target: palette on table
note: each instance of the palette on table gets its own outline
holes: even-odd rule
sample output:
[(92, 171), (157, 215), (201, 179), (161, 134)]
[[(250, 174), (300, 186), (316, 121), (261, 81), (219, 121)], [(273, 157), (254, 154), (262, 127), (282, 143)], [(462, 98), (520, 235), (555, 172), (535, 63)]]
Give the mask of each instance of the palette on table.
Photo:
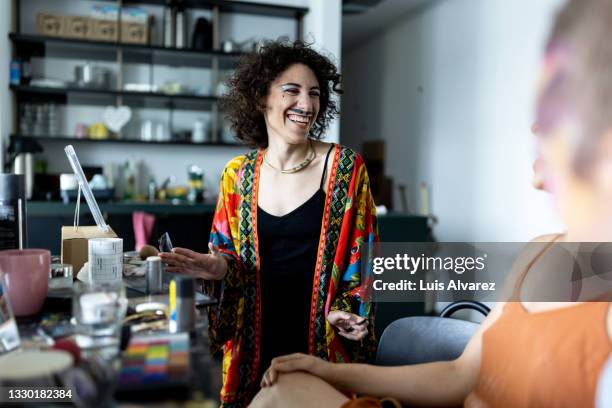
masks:
[(144, 336), (139, 336), (132, 338), (126, 350), (122, 356), (122, 364), (118, 384), (117, 393), (119, 398), (125, 397), (129, 399), (136, 396), (143, 397), (139, 391), (147, 390), (150, 397), (152, 392), (162, 391), (167, 392), (170, 387), (175, 391), (187, 393), (190, 386), (191, 372), (189, 335), (185, 333), (170, 334), (166, 333)]

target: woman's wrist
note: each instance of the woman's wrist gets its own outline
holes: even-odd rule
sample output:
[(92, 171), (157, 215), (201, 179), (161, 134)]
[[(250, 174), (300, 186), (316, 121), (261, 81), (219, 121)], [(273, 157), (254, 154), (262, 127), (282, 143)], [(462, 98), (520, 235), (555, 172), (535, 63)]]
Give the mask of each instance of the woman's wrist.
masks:
[(223, 280), (227, 274), (228, 269), (229, 267), (228, 262), (225, 256), (221, 255), (217, 255), (218, 259), (217, 273), (215, 275), (214, 280)]
[(334, 386), (336, 386), (336, 384), (339, 379), (339, 374), (337, 368), (338, 364), (333, 363), (323, 360), (319, 360), (318, 367), (315, 368), (315, 372), (313, 374), (319, 377)]
[(349, 380), (355, 375), (355, 371), (350, 371), (357, 365), (353, 364), (334, 363), (326, 362), (326, 367), (324, 377), (320, 377), (322, 378), (331, 385), (340, 390), (353, 392), (350, 385)]

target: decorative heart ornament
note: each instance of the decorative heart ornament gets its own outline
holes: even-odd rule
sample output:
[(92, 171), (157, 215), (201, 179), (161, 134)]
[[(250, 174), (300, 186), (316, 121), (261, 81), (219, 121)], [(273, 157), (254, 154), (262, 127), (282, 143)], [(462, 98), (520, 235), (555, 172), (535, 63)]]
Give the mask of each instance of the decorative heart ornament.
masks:
[(103, 121), (112, 132), (118, 133), (125, 124), (131, 119), (132, 115), (132, 111), (129, 107), (125, 106), (118, 107), (111, 106), (107, 106), (103, 113)]

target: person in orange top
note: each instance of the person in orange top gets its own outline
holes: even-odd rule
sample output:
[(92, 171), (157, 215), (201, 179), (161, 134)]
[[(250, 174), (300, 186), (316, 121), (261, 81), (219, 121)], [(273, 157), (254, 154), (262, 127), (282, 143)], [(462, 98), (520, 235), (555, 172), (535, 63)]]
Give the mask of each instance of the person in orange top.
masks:
[[(537, 108), (539, 160), (535, 169), (547, 191), (551, 193), (568, 228), (564, 235), (548, 236), (543, 249), (529, 258), (523, 255), (517, 262), (523, 263), (511, 302), (499, 302), (482, 324), (460, 357), (453, 361), (408, 366), (386, 367), (358, 364), (332, 364), (311, 356), (296, 354), (276, 358), (262, 380), (265, 387), (254, 400), (253, 406), (330, 407), (381, 407), (383, 403), (378, 398), (391, 397), (411, 406), (522, 407), (595, 407), (598, 381), (606, 362), (612, 353), (612, 312), (609, 292), (601, 299), (587, 298), (583, 290), (574, 302), (526, 302), (526, 291), (542, 270), (540, 264), (555, 241), (578, 242), (612, 242), (612, 89), (612, 0), (570, 0), (558, 14), (543, 60)], [(350, 400), (338, 390), (371, 396), (376, 398)], [(600, 286), (610, 288), (610, 281), (601, 280)]]

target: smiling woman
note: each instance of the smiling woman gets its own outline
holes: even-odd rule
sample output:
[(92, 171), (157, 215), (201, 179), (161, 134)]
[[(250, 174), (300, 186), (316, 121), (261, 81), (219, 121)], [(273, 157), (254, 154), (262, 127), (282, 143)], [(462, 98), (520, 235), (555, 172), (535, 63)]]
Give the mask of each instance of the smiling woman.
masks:
[[(223, 107), (238, 139), (251, 147), (267, 148), (268, 139), (266, 121), (261, 113), (266, 110), (267, 98), (279, 93), (288, 97), (298, 97), (302, 91), (314, 98), (318, 105), (317, 112), (294, 112), (300, 114), (308, 113), (310, 117), (309, 137), (316, 140), (323, 138), (328, 125), (339, 113), (338, 106), (331, 94), (342, 94), (340, 87), (341, 77), (335, 65), (326, 57), (316, 52), (301, 41), (291, 42), (278, 41), (268, 43), (260, 52), (251, 54), (244, 58), (229, 81), (229, 92), (223, 103)], [(290, 74), (286, 70), (297, 64), (302, 66)], [(305, 69), (309, 69), (308, 78), (301, 75)], [(284, 81), (280, 79), (281, 74), (287, 74)], [(302, 84), (303, 79), (310, 82)], [(303, 120), (305, 115), (301, 116), (298, 120)]]
[(231, 160), (224, 169), (210, 239), (211, 254), (201, 254), (177, 247), (171, 254), (161, 254), (170, 271), (186, 273), (205, 280), (205, 286), (220, 302), (209, 310), (209, 331), (213, 352), (224, 351), (224, 374), (221, 400), (223, 406), (246, 407), (257, 392), (264, 373), (273, 358), (301, 351), (333, 362), (360, 362), (372, 358), (376, 349), (371, 304), (362, 297), (366, 282), (361, 281), (362, 256), (370, 243), (378, 239), (374, 204), (363, 159), (348, 147), (321, 141), (329, 124), (338, 114), (337, 104), (331, 94), (340, 93), (340, 75), (332, 62), (302, 42), (269, 42), (260, 51), (244, 58), (228, 82), (229, 92), (223, 105), (237, 138), (256, 150)]

